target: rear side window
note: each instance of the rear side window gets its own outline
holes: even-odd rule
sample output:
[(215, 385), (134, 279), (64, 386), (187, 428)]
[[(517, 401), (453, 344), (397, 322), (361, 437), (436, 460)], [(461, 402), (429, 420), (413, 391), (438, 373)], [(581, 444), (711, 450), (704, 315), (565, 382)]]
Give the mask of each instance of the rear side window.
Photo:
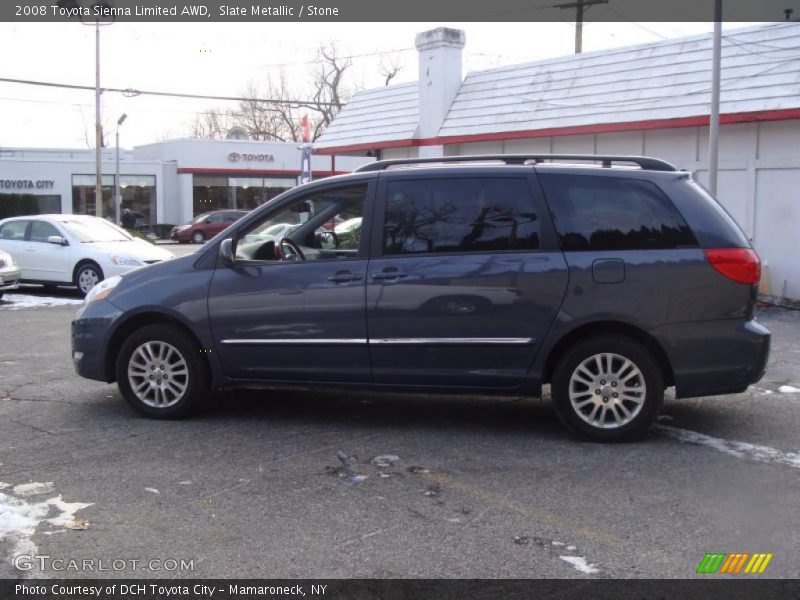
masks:
[(395, 181), (388, 183), (385, 208), (383, 250), (384, 255), (398, 255), (445, 252), (476, 252), (538, 249), (540, 245), (540, 223), (527, 179), (526, 178), (451, 178)]
[(671, 202), (655, 184), (637, 179), (613, 177), (538, 173), (545, 192), (564, 251), (601, 250), (671, 249), (698, 246), (695, 236)]
[(4, 224), (0, 229), (0, 239), (13, 240), (20, 241), (24, 240), (26, 229), (29, 221), (11, 221)]

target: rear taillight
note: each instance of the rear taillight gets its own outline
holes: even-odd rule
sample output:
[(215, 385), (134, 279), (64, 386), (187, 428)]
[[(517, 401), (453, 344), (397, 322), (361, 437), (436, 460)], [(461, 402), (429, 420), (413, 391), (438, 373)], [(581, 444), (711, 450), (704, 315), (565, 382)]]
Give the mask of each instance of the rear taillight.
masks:
[(754, 250), (747, 248), (723, 248), (721, 249), (706, 249), (705, 254), (709, 263), (713, 268), (726, 277), (739, 283), (753, 285), (759, 282), (761, 271), (760, 259)]

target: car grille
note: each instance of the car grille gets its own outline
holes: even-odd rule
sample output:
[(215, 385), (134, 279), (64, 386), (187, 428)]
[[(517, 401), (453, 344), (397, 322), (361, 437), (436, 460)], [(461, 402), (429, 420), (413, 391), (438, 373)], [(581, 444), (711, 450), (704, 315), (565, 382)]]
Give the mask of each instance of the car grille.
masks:
[(141, 262), (144, 262), (146, 264), (152, 264), (157, 263), (162, 261), (158, 259), (154, 260), (145, 260)]

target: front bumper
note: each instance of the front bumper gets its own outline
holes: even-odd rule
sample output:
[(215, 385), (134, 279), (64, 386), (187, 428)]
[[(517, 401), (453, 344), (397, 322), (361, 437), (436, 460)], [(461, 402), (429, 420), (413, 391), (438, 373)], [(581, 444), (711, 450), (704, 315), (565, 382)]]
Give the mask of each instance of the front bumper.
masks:
[(737, 393), (745, 391), (748, 386), (760, 380), (765, 372), (770, 350), (771, 335), (768, 329), (755, 321), (719, 320), (665, 325), (656, 329), (653, 333), (666, 351), (673, 370), (677, 397), (694, 397)]
[(84, 304), (71, 324), (71, 353), (74, 367), (78, 375), (90, 379), (108, 382), (113, 381), (113, 365), (109, 365), (107, 361), (109, 340), (114, 323), (121, 313), (115, 306), (105, 300), (100, 300), (88, 304)]
[(15, 290), (19, 288), (21, 273), (20, 267), (15, 266), (0, 268), (0, 291)]
[(175, 241), (189, 241), (190, 237), (190, 233), (188, 229), (183, 230), (172, 230), (170, 234), (171, 239)]

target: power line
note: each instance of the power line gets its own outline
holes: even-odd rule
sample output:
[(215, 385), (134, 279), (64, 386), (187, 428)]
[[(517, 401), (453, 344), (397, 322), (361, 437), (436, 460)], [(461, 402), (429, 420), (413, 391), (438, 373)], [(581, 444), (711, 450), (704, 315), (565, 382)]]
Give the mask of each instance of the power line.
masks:
[[(391, 49), (380, 51), (375, 51), (358, 54), (354, 54), (345, 56), (337, 56), (336, 58), (340, 60), (347, 60), (351, 59), (387, 55), (385, 54), (404, 52), (415, 50), (415, 47), (405, 47), (407, 48)], [(313, 64), (319, 62), (319, 60), (313, 59), (314, 60), (262, 64), (261, 67), (278, 67), (295, 66)]]
[[(332, 107), (339, 107), (336, 103), (307, 100), (295, 100), (273, 99), (250, 98), (230, 96), (218, 96), (170, 92), (163, 92), (148, 90), (139, 90), (131, 88), (114, 88), (106, 87), (101, 88), (101, 92), (109, 92), (120, 93), (127, 97), (133, 97), (143, 95), (225, 101), (245, 101), (293, 106), (304, 106), (308, 105)], [(67, 89), (94, 91), (96, 87), (79, 85), (8, 78), (0, 78), (0, 82)]]

